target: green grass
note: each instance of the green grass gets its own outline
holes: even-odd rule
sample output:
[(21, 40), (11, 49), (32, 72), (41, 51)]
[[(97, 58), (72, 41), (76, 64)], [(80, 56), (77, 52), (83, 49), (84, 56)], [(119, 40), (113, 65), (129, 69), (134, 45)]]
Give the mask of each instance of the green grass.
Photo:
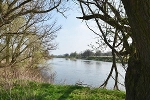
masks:
[(96, 88), (97, 89), (91, 89), (87, 87), (78, 86), (60, 85), (53, 85), (44, 83), (28, 82), (24, 82), (26, 83), (16, 84), (10, 89), (5, 89), (2, 87), (0, 87), (0, 100), (124, 100), (125, 98), (125, 92), (113, 90), (100, 89)]

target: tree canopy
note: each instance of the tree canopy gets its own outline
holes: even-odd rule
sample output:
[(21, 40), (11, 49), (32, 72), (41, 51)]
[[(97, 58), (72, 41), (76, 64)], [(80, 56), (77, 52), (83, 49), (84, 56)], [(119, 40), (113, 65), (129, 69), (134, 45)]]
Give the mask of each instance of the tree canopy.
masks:
[[(63, 15), (67, 8), (67, 7), (64, 6), (65, 1), (59, 0), (0, 0), (0, 74), (1, 86), (5, 86), (7, 84), (14, 84), (16, 80), (28, 80), (41, 81), (52, 82), (54, 77), (54, 73), (53, 75), (48, 77), (49, 78), (45, 77), (41, 74), (41, 69), (44, 69), (46, 65), (44, 64), (46, 60), (50, 58), (50, 52), (51, 50), (55, 50), (57, 47), (57, 43), (54, 42), (54, 40), (57, 36), (57, 32), (61, 29), (61, 25), (57, 25), (57, 21), (53, 18), (56, 16), (52, 16), (54, 12), (58, 13)], [(48, 23), (45, 22), (47, 21)], [(12, 87), (7, 87), (10, 88)]]

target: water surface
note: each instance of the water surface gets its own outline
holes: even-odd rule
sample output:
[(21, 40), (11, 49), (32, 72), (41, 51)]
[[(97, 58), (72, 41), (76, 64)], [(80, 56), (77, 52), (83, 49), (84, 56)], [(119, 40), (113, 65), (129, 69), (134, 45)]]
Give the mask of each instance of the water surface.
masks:
[[(61, 58), (54, 58), (48, 61), (49, 65), (50, 68), (52, 72), (56, 72), (56, 75), (54, 83), (57, 84), (66, 84), (73, 85), (79, 82), (83, 82), (82, 83), (92, 87), (99, 87), (105, 80), (110, 71), (112, 64), (111, 62), (94, 61), (90, 60), (83, 60), (77, 59), (79, 60), (73, 60)], [(123, 77), (119, 76), (119, 82), (123, 84), (124, 84), (124, 80), (125, 72), (121, 65), (122, 64), (117, 64), (120, 75), (121, 73)], [(109, 81), (107, 88), (109, 89), (113, 89), (114, 81), (112, 77)], [(119, 87), (121, 90), (125, 90), (123, 86), (119, 85)]]

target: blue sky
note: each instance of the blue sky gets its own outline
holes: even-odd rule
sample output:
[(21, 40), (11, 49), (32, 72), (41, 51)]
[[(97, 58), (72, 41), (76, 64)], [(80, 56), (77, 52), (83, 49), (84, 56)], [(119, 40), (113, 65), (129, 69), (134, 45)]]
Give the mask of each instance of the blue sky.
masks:
[(57, 37), (55, 40), (58, 44), (58, 49), (57, 49), (53, 51), (51, 51), (51, 54), (58, 55), (67, 53), (76, 52), (74, 51), (78, 52), (78, 53), (87, 49), (91, 49), (88, 45), (93, 42), (94, 42), (94, 38), (96, 37), (93, 32), (90, 31), (87, 27), (84, 21), (77, 19), (76, 17), (82, 16), (82, 14), (77, 11), (77, 10), (74, 6), (74, 9), (72, 9), (65, 13), (65, 16), (66, 14), (67, 18), (65, 18), (61, 15), (57, 15), (57, 24), (58, 24), (62, 25), (62, 29), (58, 32)]

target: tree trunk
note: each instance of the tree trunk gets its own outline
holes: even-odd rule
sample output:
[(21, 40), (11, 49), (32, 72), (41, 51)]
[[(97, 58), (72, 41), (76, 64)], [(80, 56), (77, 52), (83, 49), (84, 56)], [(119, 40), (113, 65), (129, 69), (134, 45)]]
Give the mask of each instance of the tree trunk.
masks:
[(10, 52), (10, 46), (9, 48), (10, 40), (10, 36), (6, 35), (6, 64), (10, 63), (9, 62), (10, 54), (9, 50)]
[(129, 59), (125, 82), (126, 86), (126, 100), (150, 100), (150, 60), (150, 1), (148, 0), (122, 0), (123, 3), (125, 8), (132, 31), (132, 37), (135, 42), (136, 49), (135, 53), (137, 54), (133, 55), (130, 55), (130, 59)]
[(138, 100), (136, 99), (135, 99), (137, 94), (135, 93), (139, 92), (135, 90), (138, 88), (137, 85), (141, 72), (140, 74), (141, 65), (140, 62), (137, 58), (136, 54), (135, 53), (132, 57), (131, 55), (128, 61), (128, 66), (125, 79), (126, 94), (126, 100)]

